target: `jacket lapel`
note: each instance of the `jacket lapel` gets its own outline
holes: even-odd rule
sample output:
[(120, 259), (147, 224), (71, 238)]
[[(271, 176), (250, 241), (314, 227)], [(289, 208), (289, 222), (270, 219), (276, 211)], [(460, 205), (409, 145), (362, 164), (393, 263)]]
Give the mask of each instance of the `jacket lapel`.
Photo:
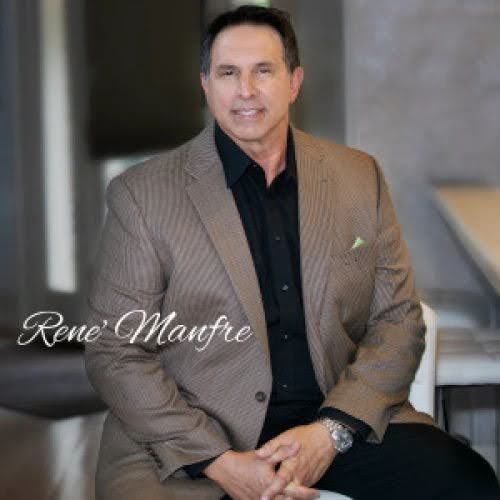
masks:
[(251, 329), (258, 339), (270, 365), (270, 357), (265, 317), (259, 285), (246, 235), (231, 190), (227, 187), (222, 164), (216, 150), (214, 138), (213, 121), (193, 142), (188, 160), (185, 167), (195, 180), (187, 186), (187, 191), (214, 246), (219, 255), (228, 274), (237, 296), (249, 321)]
[(304, 309), (308, 342), (311, 356), (317, 380), (323, 392), (327, 393), (325, 374), (325, 351), (322, 345), (319, 326), (322, 302), (329, 266), (333, 237), (334, 191), (333, 174), (332, 169), (323, 163), (323, 152), (302, 132), (292, 127), (294, 138), (297, 162), (300, 247), (302, 284)]

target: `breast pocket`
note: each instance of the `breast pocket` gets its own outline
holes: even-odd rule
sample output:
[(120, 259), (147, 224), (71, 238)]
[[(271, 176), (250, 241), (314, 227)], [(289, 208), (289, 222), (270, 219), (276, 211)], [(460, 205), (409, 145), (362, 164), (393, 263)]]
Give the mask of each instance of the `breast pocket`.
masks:
[(375, 243), (370, 243), (360, 247), (333, 254), (330, 260), (330, 267), (328, 284), (329, 298), (338, 309), (338, 315), (346, 330), (356, 337), (364, 332), (369, 316), (370, 307), (372, 299), (375, 280), (376, 262), (376, 248)]

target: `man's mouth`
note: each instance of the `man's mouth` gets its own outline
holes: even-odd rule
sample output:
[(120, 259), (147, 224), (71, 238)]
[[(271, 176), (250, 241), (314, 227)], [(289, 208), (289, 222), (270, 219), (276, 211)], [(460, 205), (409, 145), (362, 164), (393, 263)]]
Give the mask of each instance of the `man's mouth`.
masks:
[(239, 109), (233, 110), (233, 113), (244, 117), (252, 117), (257, 115), (258, 113), (263, 111), (263, 109), (259, 108), (252, 108), (250, 109)]

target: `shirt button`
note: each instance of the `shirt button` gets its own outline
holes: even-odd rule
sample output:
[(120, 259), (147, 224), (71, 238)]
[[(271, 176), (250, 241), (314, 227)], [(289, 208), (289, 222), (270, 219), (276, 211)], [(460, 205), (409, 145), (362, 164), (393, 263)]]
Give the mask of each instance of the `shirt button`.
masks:
[(278, 235), (275, 235), (275, 241), (280, 241), (281, 239), (282, 238)]
[(282, 384), (282, 387), (286, 389), (287, 387), (288, 389), (288, 385), (286, 384)]
[(282, 339), (286, 341), (287, 339), (288, 341), (288, 334), (284, 333), (282, 335)]
[(260, 402), (261, 402), (265, 401), (266, 397), (266, 394), (262, 391), (258, 391), (255, 395), (255, 399)]
[(287, 291), (289, 287), (288, 286), (287, 284), (284, 284), (281, 288), (282, 291)]

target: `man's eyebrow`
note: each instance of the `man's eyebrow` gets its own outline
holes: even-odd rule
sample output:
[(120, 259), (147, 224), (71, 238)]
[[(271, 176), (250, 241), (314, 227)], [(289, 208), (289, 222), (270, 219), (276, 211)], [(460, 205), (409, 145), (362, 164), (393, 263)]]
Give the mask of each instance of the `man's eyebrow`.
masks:
[(217, 65), (216, 69), (219, 71), (220, 70), (237, 69), (237, 66), (229, 64), (219, 64), (221, 65)]
[[(220, 64), (216, 66), (216, 70), (218, 71), (223, 70), (233, 70), (238, 69), (238, 66), (231, 64)], [(255, 64), (256, 67), (261, 67), (266, 66), (266, 67), (275, 65), (275, 63), (271, 61), (262, 61)]]

